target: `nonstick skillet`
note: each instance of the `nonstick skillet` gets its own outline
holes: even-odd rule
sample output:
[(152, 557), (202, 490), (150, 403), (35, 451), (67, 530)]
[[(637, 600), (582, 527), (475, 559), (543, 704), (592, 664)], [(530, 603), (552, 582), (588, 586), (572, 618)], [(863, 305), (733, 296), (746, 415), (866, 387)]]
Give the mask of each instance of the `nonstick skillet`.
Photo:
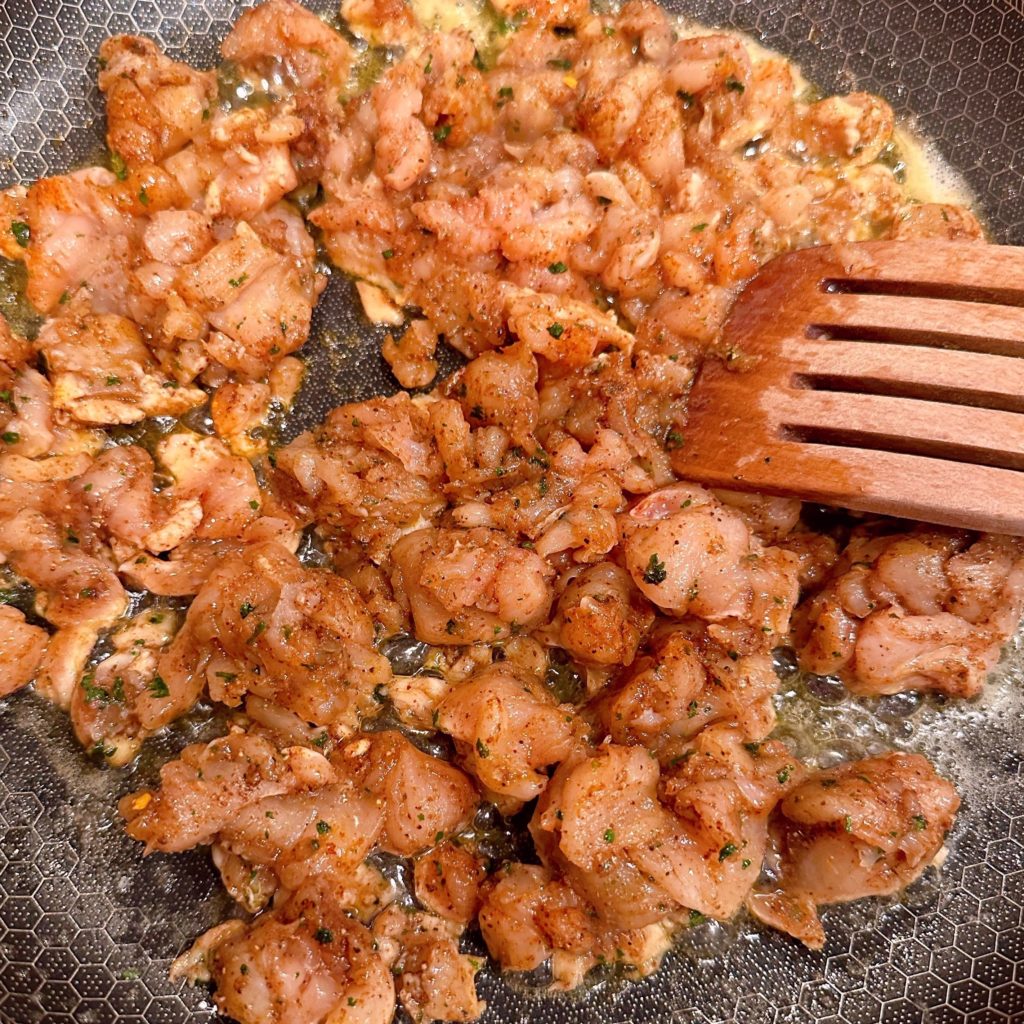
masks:
[[(796, 680), (780, 656), (782, 718), (797, 733), (790, 707), (814, 714), (836, 757), (893, 745), (922, 750), (956, 781), (965, 799), (942, 873), (930, 872), (897, 901), (866, 900), (826, 911), (828, 946), (816, 955), (780, 935), (747, 925), (694, 927), (655, 977), (623, 988), (607, 977), (581, 998), (537, 998), (528, 980), (510, 984), (485, 974), (481, 984), (489, 1024), (686, 1024), (705, 1021), (930, 1024), (1024, 1021), (1024, 652), (1015, 644), (980, 704), (944, 707), (904, 695), (850, 711), (827, 684)], [(124, 836), (114, 809), (117, 795), (143, 783), (169, 754), (202, 733), (202, 723), (188, 721), (172, 735), (151, 742), (131, 776), (88, 764), (63, 715), (24, 693), (0, 703), (0, 1023), (5, 1024), (176, 1024), (216, 1021), (209, 993), (168, 982), (168, 960), (231, 909), (205, 853), (141, 859), (139, 847)], [(904, 118), (911, 118), (970, 186), (996, 241), (1024, 245), (1024, 3), (1012, 0), (669, 0), (667, 6), (699, 21), (745, 30), (795, 60), (825, 93), (861, 88), (881, 93)], [(102, 105), (95, 85), (97, 49), (105, 36), (123, 31), (150, 35), (174, 56), (207, 67), (217, 60), (217, 45), (245, 5), (221, 0), (5, 0), (0, 7), (0, 184), (30, 180), (96, 158), (102, 147)], [(362, 322), (351, 287), (336, 274), (317, 310), (307, 356), (312, 367), (287, 436), (315, 423), (331, 406), (396, 389), (378, 351), (379, 333)]]

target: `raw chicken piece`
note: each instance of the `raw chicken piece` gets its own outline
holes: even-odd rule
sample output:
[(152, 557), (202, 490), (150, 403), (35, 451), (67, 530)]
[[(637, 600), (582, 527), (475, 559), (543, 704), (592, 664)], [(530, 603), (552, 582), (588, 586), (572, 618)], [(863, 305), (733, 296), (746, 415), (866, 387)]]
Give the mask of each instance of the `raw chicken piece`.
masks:
[(49, 639), (46, 629), (27, 623), (21, 610), (5, 605), (0, 605), (0, 697), (5, 697), (31, 682), (38, 670)]
[(538, 796), (549, 780), (543, 769), (565, 759), (577, 744), (578, 721), (569, 705), (559, 706), (539, 681), (500, 663), (485, 668), (454, 688), (438, 707), (437, 726), (454, 737), (463, 762), (489, 791), (526, 802)]
[(939, 776), (923, 756), (891, 752), (819, 772), (786, 795), (772, 824), (771, 839), (779, 864), (775, 889), (755, 892), (749, 899), (750, 910), (761, 920), (800, 939), (811, 948), (820, 949), (826, 939), (815, 908), (822, 905), (897, 892), (915, 880), (939, 854), (960, 802), (953, 785)]
[(1016, 627), (1024, 605), (1024, 545), (1017, 539), (984, 535), (973, 541), (962, 533), (922, 529), (910, 534), (875, 535), (868, 528), (855, 533), (826, 585), (801, 605), (796, 620), (796, 638), (803, 668), (822, 675), (838, 675), (854, 693), (877, 695), (913, 690), (931, 690), (959, 697), (975, 697), (999, 657), (1001, 648)]
[(324, 900), (315, 888), (297, 892), (284, 904), (247, 925), (240, 921), (228, 921), (206, 933), (172, 965), (172, 977), (216, 982), (218, 1009), (241, 1024), (308, 1024), (312, 1021), (346, 1024), (391, 1024), (396, 1005), (392, 976), (375, 950), (372, 935), (363, 925), (347, 916), (342, 908)]
[(331, 784), (337, 776), (325, 756), (302, 746), (279, 750), (263, 736), (232, 730), (228, 735), (206, 744), (198, 743), (186, 747), (179, 758), (162, 766), (159, 789), (142, 789), (121, 798), (119, 809), (126, 820), (126, 830), (132, 838), (145, 842), (147, 851), (177, 852), (211, 842), (216, 834), (236, 820), (242, 808), (271, 796), (305, 791)]
[(535, 553), (519, 547), (504, 532), (478, 528), (467, 530), (421, 530), (405, 535), (393, 548), (396, 587), (407, 595), (418, 639), (437, 645), (495, 641), (536, 625), (547, 616), (553, 596), (549, 580), (554, 571)]
[(479, 802), (476, 789), (466, 775), (450, 764), (421, 752), (398, 732), (386, 731), (369, 738), (355, 740), (343, 748), (341, 756), (346, 770), (356, 775), (365, 787), (381, 801), (385, 809), (381, 848), (403, 855), (415, 855), (437, 844), (467, 824)]
[(100, 49), (101, 69), (98, 80), (107, 102), (107, 139), (110, 150), (129, 164), (157, 163), (189, 142), (209, 117), (218, 92), (213, 72), (200, 72), (186, 64), (168, 59), (150, 39), (122, 34), (105, 39)]

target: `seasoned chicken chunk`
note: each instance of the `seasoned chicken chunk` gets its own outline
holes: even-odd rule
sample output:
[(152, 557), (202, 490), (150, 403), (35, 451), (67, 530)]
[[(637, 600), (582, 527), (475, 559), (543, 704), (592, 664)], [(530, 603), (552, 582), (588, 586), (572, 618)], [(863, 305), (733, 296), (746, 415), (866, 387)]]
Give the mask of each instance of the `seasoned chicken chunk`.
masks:
[(216, 80), (213, 73), (197, 71), (188, 65), (167, 58), (151, 40), (138, 36), (120, 35), (105, 39), (100, 49), (101, 70), (98, 81), (107, 101), (107, 141), (111, 151), (130, 164), (157, 163), (189, 142), (210, 116), (216, 97)]
[(811, 948), (820, 949), (826, 939), (816, 911), (817, 906), (896, 892), (913, 882), (937, 857), (961, 801), (952, 784), (938, 775), (925, 758), (915, 754), (891, 753), (841, 765), (814, 775), (787, 794), (772, 825), (772, 843), (780, 862), (775, 889), (757, 891), (749, 900), (750, 911), (766, 923), (794, 935)]
[(478, 527), (470, 530), (420, 530), (403, 537), (391, 551), (396, 567), (396, 582), (407, 593), (417, 637), (433, 644), (456, 644), (499, 639), (534, 625), (547, 616), (553, 596), (549, 580), (554, 571), (539, 556), (514, 544), (505, 533)]
[(310, 1021), (336, 1021), (346, 1024), (390, 1024), (395, 1008), (395, 990), (391, 975), (375, 950), (372, 935), (363, 925), (347, 916), (342, 909), (318, 898), (316, 891), (299, 890), (283, 905), (248, 925), (236, 920), (215, 927), (172, 965), (173, 976), (215, 981), (217, 988), (216, 1002), (220, 1011), (242, 1024), (306, 1024)]
[(1024, 611), (1024, 548), (1019, 540), (987, 535), (974, 539), (959, 533), (923, 529), (910, 534), (874, 534), (870, 529), (855, 533), (826, 585), (801, 606), (795, 623), (802, 667), (818, 674), (840, 676), (852, 691), (863, 694), (888, 694), (910, 690), (931, 690), (955, 696), (976, 696)]
[(7, 696), (31, 682), (39, 668), (49, 637), (45, 629), (26, 622), (24, 614), (18, 609), (5, 605), (0, 605), (0, 697)]

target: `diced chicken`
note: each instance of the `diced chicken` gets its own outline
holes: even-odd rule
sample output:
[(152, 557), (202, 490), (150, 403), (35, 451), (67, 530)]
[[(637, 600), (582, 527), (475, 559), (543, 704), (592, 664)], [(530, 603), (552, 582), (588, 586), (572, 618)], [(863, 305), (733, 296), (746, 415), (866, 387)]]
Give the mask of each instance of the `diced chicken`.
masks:
[(137, 36), (120, 35), (105, 39), (100, 49), (101, 69), (98, 80), (107, 102), (107, 139), (110, 150), (130, 164), (157, 163), (190, 141), (210, 116), (217, 94), (215, 75), (210, 72), (200, 72), (186, 64), (168, 59), (151, 40)]
[(49, 638), (46, 630), (28, 623), (20, 610), (3, 604), (0, 608), (0, 697), (7, 696), (31, 682), (39, 669)]
[(820, 949), (826, 939), (816, 911), (817, 906), (897, 892), (915, 880), (938, 856), (960, 802), (953, 785), (938, 775), (926, 759), (916, 754), (888, 753), (817, 773), (787, 794), (772, 827), (772, 841), (780, 862), (777, 888), (752, 894), (749, 908), (760, 920), (793, 935), (812, 948)]

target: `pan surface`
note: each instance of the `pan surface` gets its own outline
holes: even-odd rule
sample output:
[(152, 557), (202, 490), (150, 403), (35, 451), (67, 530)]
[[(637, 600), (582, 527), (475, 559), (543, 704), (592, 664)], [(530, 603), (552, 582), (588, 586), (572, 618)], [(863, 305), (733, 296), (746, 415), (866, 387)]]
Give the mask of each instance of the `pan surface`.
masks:
[[(836, 704), (834, 690), (785, 677), (779, 701), (783, 733), (799, 743), (805, 722), (827, 735), (825, 760), (896, 746), (925, 752), (957, 783), (965, 800), (941, 874), (931, 871), (898, 901), (866, 900), (825, 912), (828, 946), (818, 955), (777, 934), (748, 926), (706, 924), (692, 930), (654, 978), (620, 989), (610, 979), (571, 999), (536, 998), (521, 981), (514, 988), (485, 973), (480, 993), (489, 1003), (485, 1024), (687, 1024), (700, 1021), (931, 1024), (1024, 1020), (1024, 650), (1015, 643), (980, 703), (943, 707), (905, 695), (870, 705)], [(65, 716), (24, 693), (0, 703), (0, 1023), (8, 1024), (176, 1024), (217, 1021), (208, 992), (169, 983), (168, 961), (202, 931), (231, 912), (209, 859), (201, 853), (141, 859), (139, 846), (125, 837), (114, 809), (117, 795), (140, 786), (173, 751), (199, 735), (198, 721), (150, 744), (137, 766), (123, 773), (90, 765), (72, 737)], [(1017, 0), (673, 0), (666, 6), (701, 21), (742, 29), (796, 60), (825, 93), (863, 88), (883, 94), (903, 117), (912, 117), (952, 167), (964, 175), (997, 241), (1024, 245), (1024, 4)], [(97, 47), (109, 33), (136, 32), (152, 36), (175, 57), (206, 67), (216, 62), (217, 46), (244, 5), (216, 0), (6, 0), (0, 8), (0, 185), (60, 172), (100, 152), (103, 108), (95, 85)], [(378, 350), (379, 334), (359, 321), (351, 287), (337, 276), (320, 302), (308, 351), (311, 372), (288, 433), (292, 436), (336, 404), (396, 389)]]

